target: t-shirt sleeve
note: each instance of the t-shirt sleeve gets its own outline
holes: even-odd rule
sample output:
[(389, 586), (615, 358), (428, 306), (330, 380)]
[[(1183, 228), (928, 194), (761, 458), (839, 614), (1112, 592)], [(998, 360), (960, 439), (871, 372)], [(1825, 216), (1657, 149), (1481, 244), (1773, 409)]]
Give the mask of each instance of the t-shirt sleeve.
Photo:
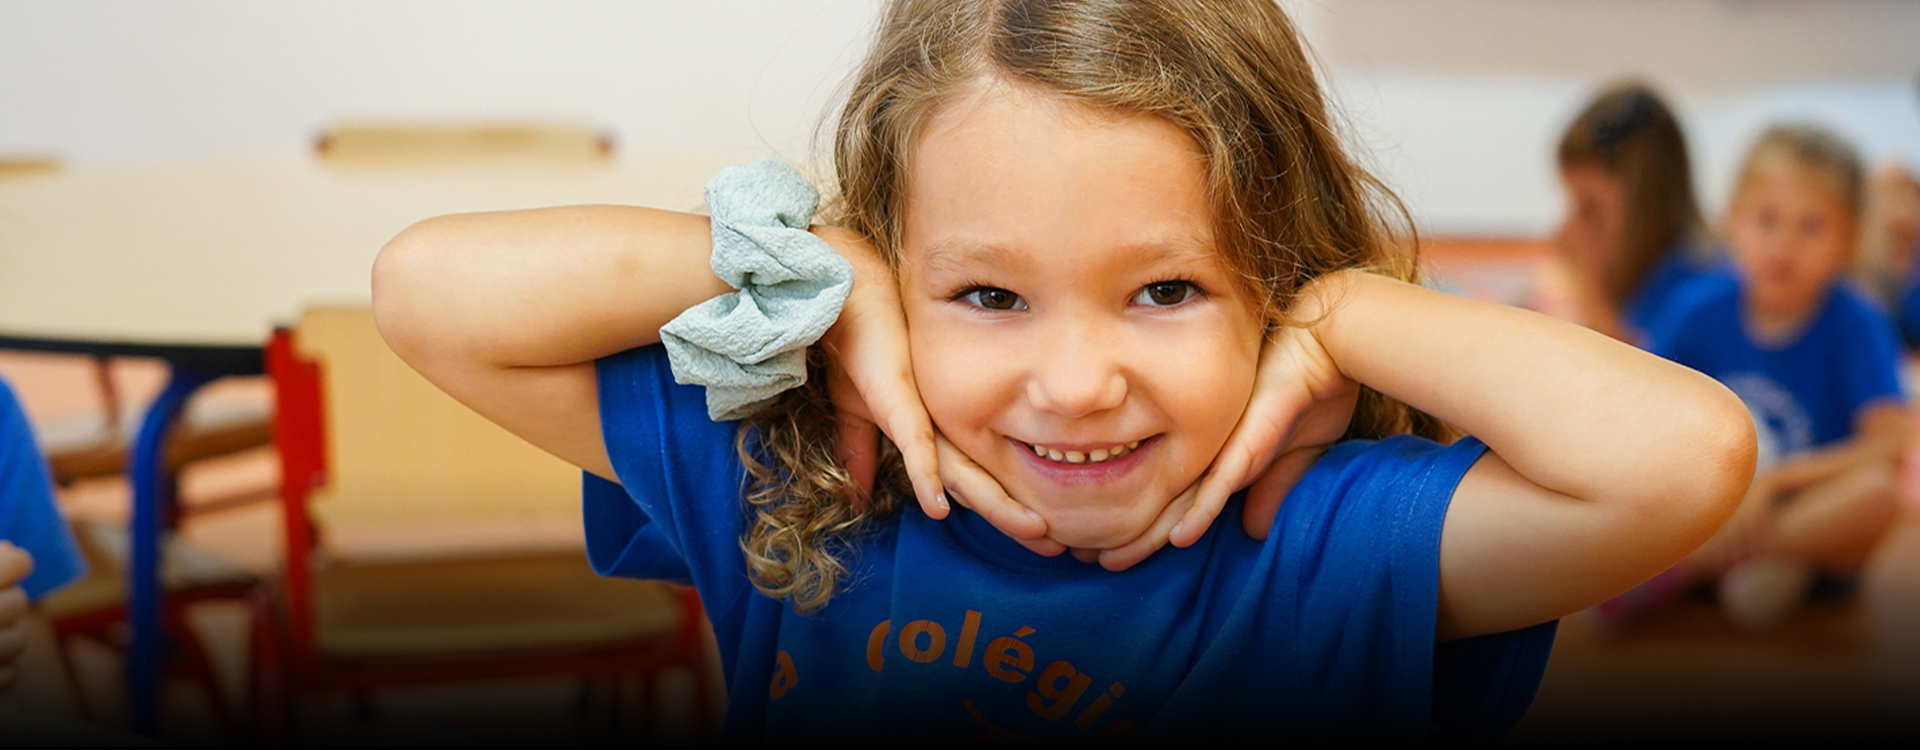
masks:
[(1847, 366), (1836, 368), (1840, 376), (1841, 398), (1849, 416), (1849, 426), (1859, 418), (1862, 409), (1875, 404), (1897, 401), (1901, 398), (1900, 367), (1900, 347), (1897, 334), (1890, 320), (1863, 302), (1855, 302), (1847, 306), (1855, 319), (1837, 329), (1853, 339), (1843, 343), (1851, 361)]
[(9, 387), (0, 381), (0, 536), (28, 553), (33, 559), (33, 571), (20, 584), (30, 599), (36, 599), (79, 578), (85, 571), (85, 563), (67, 524), (55, 505), (50, 475), (33, 436), (30, 425)]
[(735, 451), (736, 422), (714, 422), (707, 417), (704, 389), (674, 383), (665, 350), (656, 344), (600, 359), (596, 367), (603, 435), (619, 484), (588, 475), (583, 481), (583, 510), (589, 559), (601, 574), (694, 582), (707, 597), (711, 587), (745, 583), (744, 564), (738, 545), (743, 516), (742, 493), (745, 471)]
[(1920, 348), (1920, 284), (1911, 279), (1904, 287), (1898, 301), (1898, 328), (1906, 346), (1910, 348)]
[(1289, 521), (1289, 533), (1303, 534), (1297, 549), (1318, 550), (1299, 562), (1303, 584), (1300, 628), (1303, 643), (1361, 643), (1373, 653), (1346, 660), (1374, 673), (1367, 678), (1382, 689), (1377, 701), (1386, 716), (1427, 716), (1426, 735), (1473, 742), (1494, 742), (1511, 730), (1531, 703), (1551, 648), (1557, 622), (1449, 643), (1435, 644), (1439, 580), (1439, 548), (1447, 510), (1459, 481), (1485, 452), (1485, 446), (1472, 437), (1444, 446), (1409, 435), (1372, 443), (1347, 444), (1330, 451), (1315, 483), (1334, 500)]

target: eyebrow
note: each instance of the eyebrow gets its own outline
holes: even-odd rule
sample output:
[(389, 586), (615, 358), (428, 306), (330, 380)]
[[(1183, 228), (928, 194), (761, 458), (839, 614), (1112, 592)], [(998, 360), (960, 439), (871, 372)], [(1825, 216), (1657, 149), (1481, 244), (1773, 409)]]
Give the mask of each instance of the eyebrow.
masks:
[[(988, 241), (978, 241), (963, 237), (950, 237), (931, 243), (923, 253), (928, 270), (955, 273), (982, 266), (1007, 269), (1019, 269), (1027, 264), (1022, 254), (1011, 247)], [(1169, 236), (1130, 244), (1130, 248), (1140, 253), (1131, 260), (1133, 265), (1146, 266), (1169, 261), (1182, 262), (1217, 262), (1222, 260), (1216, 250), (1200, 238), (1188, 236)]]
[(956, 273), (981, 266), (1000, 268), (1017, 268), (1025, 265), (1025, 261), (1021, 254), (1006, 246), (959, 237), (943, 239), (928, 246), (924, 253), (926, 267), (932, 271)]

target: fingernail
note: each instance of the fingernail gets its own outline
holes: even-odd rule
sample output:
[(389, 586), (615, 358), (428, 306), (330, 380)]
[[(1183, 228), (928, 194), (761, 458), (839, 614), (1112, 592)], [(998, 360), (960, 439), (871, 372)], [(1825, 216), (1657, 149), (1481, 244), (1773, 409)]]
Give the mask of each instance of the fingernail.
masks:
[(1033, 520), (1038, 521), (1042, 520), (1041, 516), (1031, 509), (1028, 509), (1024, 511), (1028, 517)]
[(943, 511), (950, 510), (950, 506), (949, 501), (945, 493), (940, 493), (936, 498), (936, 503)]
[(1177, 522), (1170, 532), (1170, 536), (1178, 536), (1185, 522)]

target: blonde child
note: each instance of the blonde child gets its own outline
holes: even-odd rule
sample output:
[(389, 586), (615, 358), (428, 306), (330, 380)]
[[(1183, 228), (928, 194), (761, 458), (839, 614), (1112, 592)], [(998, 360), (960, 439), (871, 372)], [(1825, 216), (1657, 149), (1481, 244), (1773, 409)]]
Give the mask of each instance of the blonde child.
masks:
[(1675, 584), (1717, 578), (1722, 608), (1736, 625), (1756, 630), (1772, 626), (1797, 608), (1818, 576), (1842, 584), (1861, 568), (1896, 514), (1896, 461), (1903, 437), (1898, 338), (1889, 320), (1844, 280), (1857, 245), (1865, 188), (1860, 163), (1850, 145), (1814, 127), (1773, 127), (1759, 138), (1742, 167), (1724, 226), (1738, 278), (1708, 280), (1686, 293), (1688, 301), (1655, 337), (1653, 351), (1722, 381), (1744, 400), (1758, 425), (1761, 470), (1745, 503), (1719, 535), (1664, 578)]
[[(383, 249), (375, 271), (375, 312), (392, 347), (429, 378), (480, 412), (593, 474), (587, 495), (588, 554), (603, 573), (689, 577), (709, 607), (730, 691), (725, 740), (738, 743), (1062, 743), (1303, 738), (1404, 741), (1497, 737), (1525, 711), (1551, 643), (1553, 621), (1673, 565), (1724, 521), (1751, 476), (1752, 424), (1735, 398), (1709, 379), (1568, 323), (1424, 290), (1385, 229), (1386, 197), (1341, 149), (1294, 27), (1268, 0), (903, 2), (888, 5), (841, 117), (835, 149), (837, 227), (813, 227), (855, 270), (845, 309), (810, 356), (808, 381), (739, 423), (709, 419), (715, 389), (676, 385), (660, 330), (686, 310), (733, 289), (708, 270), (709, 250), (734, 221), (628, 207), (585, 207), (445, 217), (412, 227)], [(870, 494), (840, 459), (868, 419), (895, 439)], [(1228, 492), (1269, 475), (1292, 487), (1284, 502), (1244, 513)], [(1052, 552), (1150, 548), (1174, 541), (1121, 573)], [(1474, 436), (1447, 445), (1404, 433), (1444, 434), (1442, 419)], [(988, 510), (949, 509), (941, 486)], [(763, 164), (745, 182), (787, 179)]]

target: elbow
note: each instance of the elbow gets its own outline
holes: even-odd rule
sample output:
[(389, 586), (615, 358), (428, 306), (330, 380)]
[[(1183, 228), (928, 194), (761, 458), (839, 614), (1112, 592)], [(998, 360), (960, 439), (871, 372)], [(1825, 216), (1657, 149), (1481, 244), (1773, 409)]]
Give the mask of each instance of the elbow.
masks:
[(1757, 439), (1752, 415), (1735, 395), (1721, 384), (1700, 376), (1704, 387), (1696, 408), (1682, 412), (1689, 423), (1682, 431), (1684, 436), (1673, 444), (1686, 449), (1673, 452), (1685, 462), (1675, 474), (1678, 486), (1672, 488), (1671, 498), (1685, 498), (1691, 502), (1673, 503), (1683, 510), (1680, 527), (1694, 530), (1702, 543), (1723, 525), (1739, 506), (1754, 479), (1757, 457)]
[(434, 321), (429, 311), (434, 307), (427, 298), (431, 296), (436, 245), (433, 241), (432, 219), (408, 227), (383, 246), (376, 257), (371, 274), (372, 309), (377, 328), (389, 347), (404, 360), (415, 361), (421, 348), (436, 338), (428, 329)]

